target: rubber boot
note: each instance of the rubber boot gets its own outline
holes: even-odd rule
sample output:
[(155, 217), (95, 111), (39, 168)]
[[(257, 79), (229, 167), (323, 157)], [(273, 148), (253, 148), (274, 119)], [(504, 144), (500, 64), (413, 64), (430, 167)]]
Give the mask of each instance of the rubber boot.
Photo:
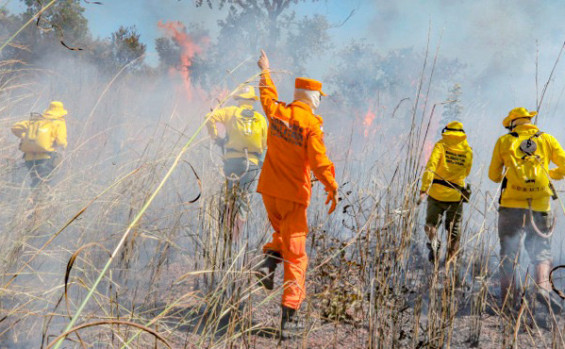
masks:
[(290, 323), (296, 323), (296, 310), (292, 308), (287, 307), (283, 305), (282, 307), (281, 324), (280, 339), (283, 340), (288, 339), (288, 335), (285, 335), (285, 329), (288, 333), (288, 328)]
[(268, 290), (272, 290), (274, 287), (274, 276), (277, 264), (282, 260), (280, 253), (273, 251), (267, 251), (263, 260), (258, 266), (255, 271), (261, 285)]
[(560, 314), (562, 309), (562, 304), (561, 300), (557, 295), (553, 293), (551, 289), (551, 285), (549, 281), (549, 276), (551, 268), (551, 263), (547, 262), (536, 264), (535, 273), (536, 282), (539, 287), (537, 292), (536, 297), (543, 305), (549, 308), (556, 314)]

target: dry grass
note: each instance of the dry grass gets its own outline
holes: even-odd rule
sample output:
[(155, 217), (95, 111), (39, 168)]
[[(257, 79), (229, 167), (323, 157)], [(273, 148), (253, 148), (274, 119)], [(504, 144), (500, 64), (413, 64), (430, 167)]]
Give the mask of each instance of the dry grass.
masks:
[[(307, 287), (309, 295), (299, 314), (305, 329), (296, 338), (280, 343), (276, 338), (281, 287), (269, 293), (257, 286), (251, 270), (261, 259), (260, 248), (272, 232), (257, 194), (251, 202), (253, 209), (240, 240), (234, 241), (226, 214), (235, 199), (226, 193), (224, 180), (217, 170), (221, 160), (204, 137), (188, 150), (157, 194), (156, 190), (190, 136), (197, 130), (208, 107), (205, 103), (178, 103), (163, 99), (143, 100), (168, 82), (141, 83), (136, 77), (122, 76), (113, 80), (94, 77), (79, 95), (71, 86), (58, 92), (68, 101), (70, 144), (56, 182), (49, 190), (30, 191), (14, 138), (8, 134), (9, 125), (29, 111), (39, 109), (52, 94), (46, 93), (42, 73), (22, 68), (19, 62), (0, 63), (1, 147), (3, 151), (0, 191), (0, 221), (3, 227), (0, 334), (3, 347), (48, 347), (58, 340), (73, 317), (78, 327), (69, 330), (63, 345), (80, 348), (97, 347), (145, 348), (170, 346), (176, 348), (264, 348), (273, 346), (315, 348), (563, 347), (563, 323), (558, 316), (544, 315), (529, 294), (530, 277), (525, 278), (520, 309), (515, 313), (504, 310), (497, 294), (497, 269), (493, 219), (495, 196), (476, 190), (472, 203), (465, 207), (465, 230), (458, 262), (432, 266), (422, 254), (424, 241), (422, 225), (423, 207), (416, 204), (423, 150), (432, 118), (415, 103), (405, 124), (409, 125), (385, 151), (379, 151), (398, 119), (382, 120), (382, 128), (374, 137), (376, 141), (360, 150), (353, 140), (360, 135), (329, 134), (327, 140), (337, 161), (342, 200), (339, 213), (326, 217), (322, 191), (317, 183), (309, 213), (311, 230), (307, 241), (310, 260)], [(117, 243), (126, 235), (123, 245), (114, 255), (108, 273), (101, 273)], [(156, 198), (140, 220), (134, 221), (154, 193)], [(80, 316), (77, 311), (91, 290), (92, 294)], [(426, 77), (423, 69), (420, 90), (426, 90)], [(455, 286), (455, 272), (463, 281), (462, 287)], [(281, 270), (277, 271), (277, 285), (281, 284)], [(392, 107), (399, 105), (399, 99), (390, 102)]]

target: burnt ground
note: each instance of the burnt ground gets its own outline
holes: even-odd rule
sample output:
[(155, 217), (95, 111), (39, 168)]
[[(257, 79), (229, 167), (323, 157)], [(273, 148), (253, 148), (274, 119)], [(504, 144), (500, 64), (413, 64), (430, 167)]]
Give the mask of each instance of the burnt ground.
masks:
[[(430, 326), (429, 321), (438, 321), (434, 312), (430, 312), (429, 290), (423, 282), (412, 290), (406, 290), (395, 299), (403, 305), (391, 304), (390, 308), (373, 310), (380, 314), (369, 321), (367, 300), (356, 309), (349, 309), (347, 316), (333, 321), (323, 315), (321, 295), (312, 293), (299, 312), (299, 324), (293, 328), (289, 340), (278, 341), (277, 331), (280, 314), (280, 290), (268, 291), (258, 288), (252, 288), (252, 295), (233, 317), (233, 313), (222, 316), (207, 315), (206, 305), (196, 311), (188, 304), (165, 322), (176, 328), (173, 335), (175, 346), (193, 348), (207, 347), (254, 348), (388, 348), (437, 348), (437, 339), (444, 335), (444, 347), (461, 348), (491, 348), (512, 347), (515, 333), (517, 348), (539, 348), (562, 347), (553, 343), (563, 342), (558, 338), (565, 325), (562, 315), (557, 317), (557, 323), (553, 322), (544, 307), (533, 299), (528, 291), (525, 298), (528, 305), (520, 317), (520, 327), (516, 330), (518, 310), (501, 313), (497, 284), (493, 280), (487, 287), (479, 311), (475, 306), (478, 295), (468, 286), (460, 287), (453, 296), (454, 308), (451, 328), (446, 321), (442, 325)], [(201, 324), (212, 319), (217, 320), (219, 330), (214, 335)], [(242, 312), (249, 321), (243, 326), (230, 326), (230, 318), (241, 318)], [(439, 286), (431, 290), (440, 298), (443, 287)], [(282, 271), (278, 270), (276, 282), (279, 286), (282, 281)], [(180, 317), (183, 325), (178, 326)], [(172, 270), (180, 267), (172, 265)], [(444, 326), (444, 330), (436, 330)], [(558, 327), (562, 330), (553, 330)]]

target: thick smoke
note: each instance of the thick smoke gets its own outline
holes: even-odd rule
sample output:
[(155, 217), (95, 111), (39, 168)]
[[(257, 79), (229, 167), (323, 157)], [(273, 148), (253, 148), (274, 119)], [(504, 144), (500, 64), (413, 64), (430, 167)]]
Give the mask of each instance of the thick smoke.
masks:
[[(191, 1), (136, 2), (117, 1), (87, 8), (93, 28), (108, 30), (100, 21), (111, 18), (123, 25), (136, 25), (147, 45), (154, 46), (153, 39), (162, 35), (178, 45), (180, 54), (174, 57), (176, 64), (162, 69), (152, 48), (147, 61), (156, 68), (145, 74), (132, 74), (126, 69), (109, 73), (84, 57), (84, 53), (72, 52), (57, 46), (43, 54), (43, 59), (29, 67), (21, 66), (13, 89), (5, 92), (0, 86), (1, 141), (3, 162), (0, 222), (6, 235), (2, 251), (7, 257), (6, 268), (15, 273), (24, 247), (41, 245), (94, 197), (103, 192), (119, 177), (138, 171), (89, 207), (83, 216), (64, 231), (27, 276), (16, 278), (15, 285), (28, 290), (40, 274), (46, 293), (7, 296), (3, 309), (26, 305), (27, 315), (19, 326), (10, 316), (6, 324), (23, 327), (38, 323), (33, 312), (55, 312), (67, 260), (80, 246), (95, 242), (101, 244), (89, 251), (81, 270), (72, 271), (91, 283), (116, 241), (164, 175), (172, 160), (203, 120), (204, 116), (244, 79), (256, 72), (257, 47), (251, 47), (241, 56), (251, 58), (217, 68), (217, 80), (202, 82), (196, 77), (219, 57), (208, 55), (218, 33), (217, 19), (224, 18), (227, 10), (215, 11), (193, 7)], [(535, 109), (565, 37), (560, 16), (565, 8), (561, 1), (541, 4), (530, 1), (367, 1), (350, 2), (353, 15), (342, 24), (349, 12), (333, 13), (331, 0), (324, 9), (334, 25), (329, 28), (330, 51), (308, 59), (300, 73), (322, 79), (330, 97), (323, 99), (319, 112), (325, 119), (325, 139), (344, 192), (367, 201), (365, 208), (386, 206), (386, 210), (402, 216), (402, 200), (393, 198), (408, 189), (393, 185), (400, 173), (416, 185), (420, 173), (403, 173), (410, 142), (409, 129), (421, 132), (416, 157), (421, 168), (443, 125), (448, 88), (461, 84), (462, 119), (476, 158), (469, 181), (476, 187), (472, 204), (465, 208), (465, 229), (470, 237), (487, 225), (485, 248), (491, 250), (494, 270), (497, 260), (494, 208), (498, 187), (487, 179), (488, 164), (496, 138), (505, 132), (500, 122), (509, 110), (518, 106)], [(112, 275), (100, 289), (104, 296), (119, 294), (132, 307), (165, 302), (155, 290), (172, 283), (170, 276), (159, 276), (158, 270), (169, 266), (184, 271), (218, 268), (222, 261), (210, 261), (210, 251), (203, 248), (217, 223), (208, 213), (219, 209), (222, 191), (221, 155), (204, 134), (200, 135), (125, 246)], [(69, 145), (52, 198), (46, 199), (40, 222), (26, 219), (35, 211), (26, 182), (16, 139), (8, 132), (11, 123), (44, 109), (51, 100), (62, 100), (68, 110)], [(565, 132), (561, 126), (560, 110), (565, 84), (565, 62), (560, 62), (545, 94), (538, 125), (564, 142)], [(311, 211), (314, 231), (328, 231), (338, 239), (348, 239), (354, 234), (343, 226), (355, 220), (344, 207), (334, 220), (320, 221), (325, 192), (316, 184)], [(257, 194), (245, 235), (249, 242), (245, 260), (249, 260), (271, 232)], [(274, 51), (273, 58), (274, 76), (283, 101), (291, 101), (295, 71), (282, 71), (289, 66), (288, 52)], [(554, 256), (559, 256), (565, 217), (555, 211), (559, 221), (554, 239)], [(304, 17), (321, 4), (299, 4), (296, 17)], [(87, 291), (77, 280), (71, 291), (71, 298), (82, 299)], [(191, 32), (191, 24), (200, 24), (210, 37), (204, 40)], [(202, 180), (202, 196), (196, 204), (189, 203), (200, 193), (191, 165)], [(299, 52), (306, 48), (298, 41), (284, 49)], [(50, 334), (61, 333), (64, 320), (50, 327)], [(37, 348), (42, 339), (31, 336), (25, 344)], [(227, 42), (218, 50), (230, 54), (231, 43), (241, 45), (240, 41)], [(124, 17), (138, 18), (130, 23), (121, 23)], [(60, 305), (57, 312), (67, 312)], [(467, 247), (476, 248), (472, 240)]]

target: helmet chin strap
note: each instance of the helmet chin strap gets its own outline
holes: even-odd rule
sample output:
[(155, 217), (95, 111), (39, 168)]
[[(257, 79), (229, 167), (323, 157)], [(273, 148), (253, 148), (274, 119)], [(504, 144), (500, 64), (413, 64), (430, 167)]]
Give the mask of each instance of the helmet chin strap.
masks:
[(465, 133), (464, 129), (457, 129), (446, 127), (444, 127), (441, 132), (442, 134), (448, 131), (453, 131)]

